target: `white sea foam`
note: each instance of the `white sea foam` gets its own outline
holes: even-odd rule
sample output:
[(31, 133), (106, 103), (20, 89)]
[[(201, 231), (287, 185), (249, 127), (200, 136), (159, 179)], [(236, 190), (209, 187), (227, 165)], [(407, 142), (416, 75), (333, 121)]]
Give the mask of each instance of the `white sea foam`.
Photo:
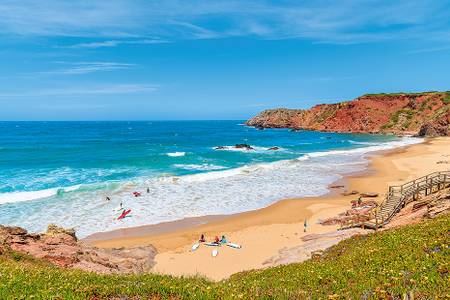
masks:
[(357, 145), (367, 145), (372, 146), (377, 145), (380, 143), (372, 142), (366, 142), (360, 141), (348, 140), (349, 143)]
[[(162, 222), (197, 216), (216, 214), (229, 214), (256, 209), (269, 205), (278, 199), (298, 197), (318, 196), (327, 193), (327, 186), (345, 174), (362, 170), (369, 163), (365, 157), (368, 152), (389, 149), (423, 141), (420, 139), (404, 138), (400, 140), (379, 145), (347, 150), (338, 150), (308, 153), (296, 159), (249, 165), (227, 170), (216, 170), (192, 175), (143, 178), (129, 182), (122, 182), (118, 188), (113, 190), (80, 188), (75, 192), (66, 192), (49, 206), (47, 201), (29, 202), (36, 204), (18, 212), (9, 219), (5, 219), (8, 214), (0, 215), (0, 223), (14, 224), (24, 226), (30, 230), (43, 231), (50, 222), (66, 227), (75, 227), (79, 236), (83, 237), (95, 232)], [(122, 201), (125, 207), (132, 209), (131, 216), (119, 222), (113, 210)], [(54, 189), (40, 192), (32, 197), (21, 197), (22, 201), (27, 198), (46, 197), (54, 195)], [(142, 197), (133, 197), (132, 191), (142, 192)], [(42, 210), (46, 213), (46, 221), (42, 220)], [(105, 202), (105, 196), (110, 196), (111, 202)], [(6, 199), (3, 194), (1, 199)]]
[(168, 153), (165, 155), (172, 157), (181, 157), (186, 155), (186, 153), (184, 152), (170, 152), (172, 153)]
[(226, 167), (218, 165), (210, 164), (174, 164), (173, 166), (176, 168), (188, 170), (200, 171), (204, 171), (221, 170), (226, 168)]
[(8, 193), (4, 193), (0, 194), (0, 204), (17, 202), (28, 201), (47, 198), (60, 194), (67, 192), (75, 191), (79, 189), (81, 185), (70, 186), (72, 187), (59, 188), (55, 188), (47, 189), (36, 191), (16, 192)]

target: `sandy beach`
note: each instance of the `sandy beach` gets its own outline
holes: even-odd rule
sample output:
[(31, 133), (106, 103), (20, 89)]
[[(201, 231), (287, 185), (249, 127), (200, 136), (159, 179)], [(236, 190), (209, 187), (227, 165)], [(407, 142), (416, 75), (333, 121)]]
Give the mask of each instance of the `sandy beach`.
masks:
[[(197, 275), (216, 280), (224, 279), (237, 272), (252, 269), (269, 267), (275, 263), (277, 256), (305, 243), (302, 239), (305, 235), (337, 232), (338, 226), (325, 226), (318, 224), (319, 220), (334, 216), (350, 207), (350, 201), (358, 199), (358, 195), (343, 196), (342, 191), (375, 192), (379, 193), (376, 201), (382, 201), (389, 185), (396, 185), (435, 171), (449, 170), (450, 160), (450, 138), (433, 138), (419, 144), (387, 151), (370, 154), (370, 164), (366, 171), (346, 177), (332, 185), (343, 185), (338, 188), (330, 188), (330, 193), (321, 197), (282, 200), (266, 208), (229, 216), (212, 216), (187, 219), (179, 221), (96, 234), (88, 237), (85, 241), (99, 247), (123, 247), (152, 244), (159, 251), (155, 258), (156, 264), (152, 271), (158, 273), (188, 276)], [(242, 249), (234, 249), (224, 246), (220, 247), (218, 256), (213, 258), (210, 253), (214, 248), (202, 246), (194, 252), (190, 251), (192, 245), (203, 232), (208, 240), (212, 240), (215, 235), (226, 235), (229, 241), (242, 245)], [(308, 224), (307, 233), (302, 229), (306, 218)], [(321, 243), (327, 244), (327, 237), (321, 239)]]

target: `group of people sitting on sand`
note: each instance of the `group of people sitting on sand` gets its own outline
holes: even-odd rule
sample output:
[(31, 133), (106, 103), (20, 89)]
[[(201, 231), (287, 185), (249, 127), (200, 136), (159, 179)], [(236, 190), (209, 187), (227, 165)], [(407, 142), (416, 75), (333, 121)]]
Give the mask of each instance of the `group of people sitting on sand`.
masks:
[[(220, 244), (226, 244), (227, 242), (227, 240), (225, 236), (226, 235), (222, 235), (220, 239), (219, 238), (218, 236), (215, 236), (214, 241), (211, 243)], [(202, 243), (206, 242), (205, 235), (203, 234), (201, 234), (199, 241), (201, 243)]]

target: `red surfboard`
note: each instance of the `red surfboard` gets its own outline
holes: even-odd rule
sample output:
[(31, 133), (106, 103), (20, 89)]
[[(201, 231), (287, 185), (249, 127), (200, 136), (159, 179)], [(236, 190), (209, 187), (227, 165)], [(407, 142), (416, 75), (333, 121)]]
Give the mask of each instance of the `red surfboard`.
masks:
[(124, 218), (126, 216), (131, 212), (131, 209), (127, 209), (129, 210), (124, 210), (122, 213), (117, 219), (120, 220)]

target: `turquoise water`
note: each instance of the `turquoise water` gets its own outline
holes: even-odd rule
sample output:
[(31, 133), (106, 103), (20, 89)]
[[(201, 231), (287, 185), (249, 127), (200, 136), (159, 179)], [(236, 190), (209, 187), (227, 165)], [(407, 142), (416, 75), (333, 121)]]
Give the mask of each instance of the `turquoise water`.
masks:
[[(386, 136), (326, 133), (307, 131), (294, 132), (283, 129), (258, 130), (242, 125), (242, 121), (165, 121), (161, 122), (0, 122), (0, 224), (22, 225), (28, 229), (42, 231), (49, 222), (76, 228), (80, 236), (84, 236), (94, 232), (179, 219), (186, 217), (210, 214), (228, 214), (263, 207), (281, 198), (324, 194), (328, 184), (346, 173), (362, 169), (367, 163), (363, 156), (369, 151), (389, 148), (416, 142), (416, 139)], [(122, 221), (115, 220), (117, 214), (114, 210), (121, 201), (125, 207), (132, 209), (132, 216)], [(237, 150), (230, 147), (238, 143), (250, 144), (255, 150)], [(136, 198), (131, 195), (133, 191), (142, 192), (142, 197)], [(228, 146), (223, 150), (216, 150), (215, 146)], [(277, 151), (267, 150), (273, 146), (280, 147)], [(110, 202), (105, 201), (106, 196), (111, 198)]]

